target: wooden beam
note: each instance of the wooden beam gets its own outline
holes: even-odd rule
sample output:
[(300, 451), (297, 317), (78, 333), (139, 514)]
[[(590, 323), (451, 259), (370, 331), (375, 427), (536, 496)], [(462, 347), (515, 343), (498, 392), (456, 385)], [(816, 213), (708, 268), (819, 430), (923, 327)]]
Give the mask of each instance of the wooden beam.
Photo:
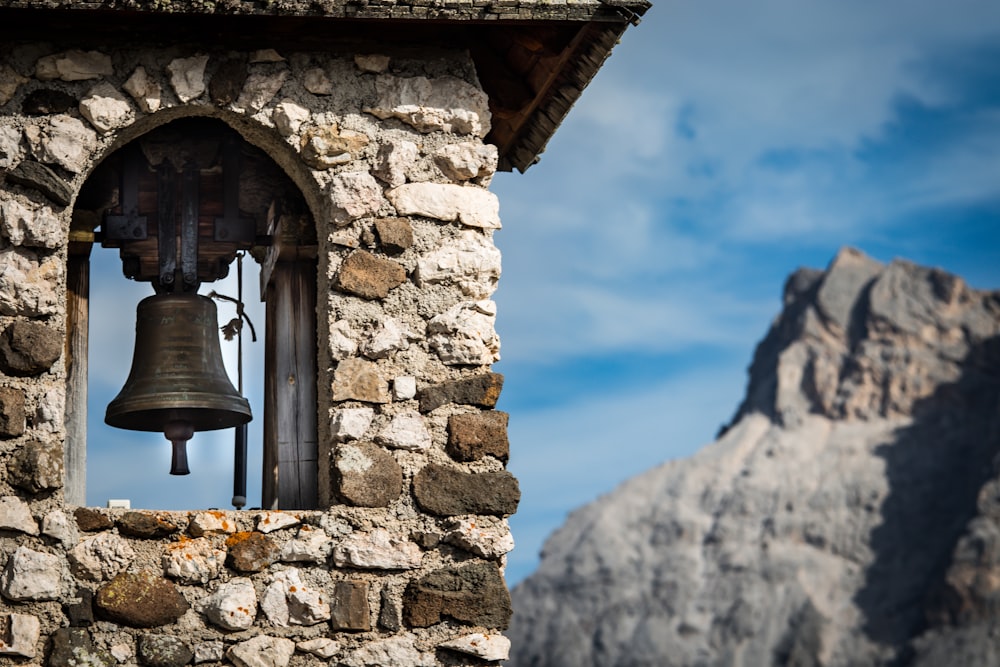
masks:
[(67, 299), (65, 360), (67, 377), (66, 386), (65, 423), (66, 437), (64, 451), (65, 480), (64, 497), (68, 505), (86, 506), (86, 477), (88, 369), (90, 255), (91, 243), (72, 242), (67, 267)]

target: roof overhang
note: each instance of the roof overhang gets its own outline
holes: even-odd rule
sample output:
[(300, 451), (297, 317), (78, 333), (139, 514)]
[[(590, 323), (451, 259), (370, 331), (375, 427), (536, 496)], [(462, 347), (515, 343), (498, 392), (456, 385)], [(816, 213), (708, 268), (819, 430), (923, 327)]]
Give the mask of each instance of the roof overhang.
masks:
[(163, 0), (155, 3), (132, 0), (0, 0), (0, 38), (8, 43), (23, 40), (41, 40), (68, 46), (187, 43), (203, 48), (267, 48), (340, 52), (407, 51), (413, 49), (467, 49), (474, 61), (480, 81), (491, 102), (492, 128), (485, 140), (499, 147), (500, 169), (524, 171), (536, 161), (564, 117), (603, 64), (629, 25), (635, 24), (651, 4), (646, 0), (291, 0), (264, 2), (241, 0)]

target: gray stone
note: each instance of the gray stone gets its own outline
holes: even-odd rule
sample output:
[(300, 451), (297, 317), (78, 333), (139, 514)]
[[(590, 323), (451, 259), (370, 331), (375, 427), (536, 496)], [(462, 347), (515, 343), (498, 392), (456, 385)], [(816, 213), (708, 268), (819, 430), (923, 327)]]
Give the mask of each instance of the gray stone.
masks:
[(371, 174), (367, 171), (360, 172), (356, 171), (340, 173), (334, 176), (329, 187), (332, 219), (337, 226), (346, 226), (356, 219), (376, 214), (385, 202), (382, 192), (382, 188)]
[(390, 62), (390, 56), (379, 54), (355, 54), (354, 61), (356, 65), (362, 72), (371, 73), (383, 73), (388, 69)]
[(331, 619), (331, 607), (323, 592), (310, 587), (302, 582), (298, 570), (290, 569), (275, 573), (272, 581), (265, 590), (261, 603), (261, 607), (268, 619), (276, 626), (285, 627), (292, 625), (311, 626)]
[(60, 79), (64, 81), (76, 81), (96, 79), (113, 74), (113, 68), (110, 56), (97, 51), (70, 50), (66, 52), (43, 57), (36, 64), (36, 77), (43, 80)]
[(471, 230), (466, 230), (456, 237), (444, 240), (438, 249), (425, 254), (418, 260), (414, 278), (417, 285), (422, 287), (435, 284), (456, 285), (467, 296), (477, 299), (486, 298), (495, 291), (501, 272), (501, 255), (488, 236)]
[(356, 532), (341, 540), (333, 549), (333, 562), (340, 567), (349, 567), (365, 569), (390, 570), (405, 570), (419, 568), (424, 554), (416, 543), (394, 536), (386, 529), (376, 529), (369, 532)]
[(146, 113), (154, 113), (159, 110), (162, 104), (162, 90), (160, 84), (149, 76), (144, 67), (140, 65), (135, 69), (130, 77), (123, 85), (123, 89), (130, 95), (142, 111)]
[(354, 506), (367, 507), (387, 507), (399, 499), (402, 492), (403, 476), (401, 468), (391, 454), (373, 443), (361, 442), (353, 442), (339, 445), (335, 450), (334, 463), (336, 494), (342, 501)]
[(388, 254), (399, 254), (413, 246), (413, 230), (410, 221), (404, 218), (380, 218), (375, 221), (375, 228), (379, 241), (381, 249)]
[(416, 378), (412, 376), (401, 376), (394, 379), (392, 383), (393, 399), (400, 401), (409, 400), (415, 398), (416, 394)]
[(369, 584), (365, 581), (337, 581), (334, 585), (331, 626), (335, 630), (359, 631), (363, 632), (371, 630), (370, 610), (368, 602), (368, 594)]
[(495, 373), (486, 373), (462, 379), (441, 383), (427, 387), (419, 391), (420, 411), (425, 412), (430, 412), (441, 406), (451, 403), (466, 405), (473, 405), (485, 408), (493, 408), (499, 398), (503, 385), (503, 375)]
[(353, 400), (380, 404), (390, 402), (388, 383), (380, 377), (377, 365), (369, 361), (357, 358), (344, 359), (338, 363), (334, 373), (332, 397), (334, 401)]
[(0, 203), (0, 235), (7, 238), (12, 245), (21, 245), (51, 249), (61, 246), (65, 241), (61, 223), (47, 206), (37, 209), (29, 209), (14, 199)]
[(235, 103), (237, 108), (255, 112), (266, 106), (280, 90), (288, 76), (288, 69), (282, 69), (276, 72), (268, 72), (256, 71), (250, 74), (245, 83), (242, 91)]
[(445, 541), (460, 548), (485, 558), (497, 560), (506, 554), (512, 551), (515, 545), (507, 520), (488, 516), (478, 516), (473, 518), (461, 517), (450, 520), (446, 526), (449, 531), (445, 537)]
[(6, 178), (11, 182), (39, 192), (47, 197), (52, 201), (62, 206), (66, 206), (71, 202), (73, 194), (70, 186), (51, 169), (45, 165), (32, 160), (26, 160), (21, 162), (13, 169), (7, 173)]
[(340, 651), (340, 645), (332, 639), (325, 637), (321, 637), (312, 639), (296, 642), (296, 650), (316, 656), (324, 660), (330, 659)]
[(205, 69), (209, 59), (208, 55), (202, 55), (185, 58), (173, 59), (167, 66), (171, 84), (177, 96), (181, 102), (186, 103), (202, 95), (206, 91), (205, 74)]
[(62, 559), (56, 555), (36, 551), (20, 545), (9, 558), (0, 579), (0, 591), (6, 599), (14, 601), (39, 601), (60, 599), (65, 592), (64, 575)]
[(366, 433), (374, 418), (374, 410), (370, 408), (343, 408), (336, 411), (331, 420), (331, 434), (336, 442), (340, 442), (361, 439)]
[(383, 588), (380, 594), (380, 608), (378, 622), (379, 627), (393, 633), (398, 632), (402, 627), (401, 610), (392, 591), (388, 588)]
[(0, 387), (0, 438), (8, 439), (20, 436), (25, 432), (26, 419), (24, 391), (10, 387)]
[(17, 487), (34, 494), (62, 487), (64, 480), (64, 467), (62, 446), (58, 443), (46, 443), (35, 441), (29, 441), (19, 447), (7, 464), (8, 479), (10, 483)]
[[(303, 133), (300, 142), (302, 159), (315, 169), (323, 170), (348, 163), (357, 158), (369, 142), (368, 136), (352, 131), (340, 131), (334, 124), (310, 129)], [(337, 181), (336, 190), (333, 195), (334, 204), (338, 207), (338, 222), (345, 223), (351, 218), (372, 213), (372, 207), (380, 205), (382, 200), (381, 192), (372, 187), (373, 182), (367, 174), (358, 173), (353, 175), (345, 175)]]
[(22, 76), (8, 64), (3, 64), (0, 68), (0, 106), (6, 105), (15, 95), (21, 84), (26, 83), (29, 79)]
[(325, 96), (333, 94), (333, 85), (330, 79), (322, 68), (312, 68), (303, 73), (303, 87), (309, 92), (315, 95)]
[(438, 647), (447, 649), (474, 656), (487, 661), (499, 661), (508, 659), (511, 645), (509, 639), (499, 634), (470, 633), (438, 644)]
[(189, 604), (171, 582), (149, 571), (120, 573), (98, 590), (95, 600), (96, 605), (108, 619), (131, 627), (142, 628), (158, 627), (175, 622), (189, 609)]
[(406, 183), (408, 174), (419, 158), (420, 152), (417, 144), (404, 140), (383, 144), (379, 150), (374, 174), (392, 188)]
[(453, 415), (448, 418), (448, 438), (446, 450), (453, 459), (462, 462), (478, 460), (486, 456), (492, 456), (502, 461), (507, 461), (509, 454), (509, 442), (507, 429), (509, 417), (507, 413), (493, 410)]
[(200, 664), (208, 662), (220, 662), (224, 659), (225, 647), (224, 642), (218, 641), (207, 641), (196, 644), (194, 648), (194, 656), (193, 660), (194, 664)]
[(12, 530), (31, 535), (39, 535), (38, 525), (31, 513), (30, 507), (22, 500), (15, 496), (2, 496), (0, 500), (0, 530)]
[(332, 547), (332, 542), (326, 532), (321, 528), (303, 525), (299, 529), (295, 538), (285, 543), (282, 547), (280, 560), (284, 562), (312, 562), (319, 563), (325, 561)]
[(408, 411), (394, 415), (390, 422), (376, 435), (376, 442), (392, 448), (413, 451), (421, 451), (429, 449), (432, 444), (432, 438), (423, 418), (420, 414), (414, 411)]
[(358, 348), (358, 344), (356, 340), (356, 334), (351, 327), (349, 323), (343, 320), (339, 320), (331, 323), (329, 335), (329, 349), (332, 359), (337, 360), (342, 360), (352, 357), (356, 354)]
[(48, 663), (51, 667), (76, 667), (114, 667), (117, 663), (116, 659), (108, 652), (94, 645), (88, 631), (83, 628), (71, 627), (73, 628), (59, 628), (52, 634), (51, 647)]
[(80, 578), (92, 581), (102, 581), (112, 578), (129, 565), (135, 558), (136, 554), (127, 541), (113, 533), (107, 532), (85, 539), (67, 553), (67, 557), (74, 574)]
[(31, 658), (35, 657), (37, 652), (37, 645), (40, 637), (41, 625), (39, 618), (30, 614), (11, 613), (0, 615), (0, 655), (10, 655)]
[(450, 144), (438, 150), (434, 155), (435, 163), (445, 175), (456, 181), (465, 181), (478, 178), (488, 179), (496, 171), (498, 160), (498, 151), (495, 145), (472, 142), (464, 142), (457, 144)]
[(452, 516), (464, 514), (484, 514), (502, 516), (513, 514), (521, 497), (517, 480), (508, 471), (469, 473), (439, 464), (428, 464), (415, 475), (413, 485), (414, 495), (419, 506), (429, 513), (441, 516)]
[(42, 524), (42, 534), (55, 539), (59, 540), (64, 547), (69, 548), (75, 545), (80, 537), (75, 524), (64, 511), (58, 509), (49, 512), (44, 516)]
[(284, 136), (289, 136), (297, 133), (304, 122), (308, 121), (310, 117), (309, 110), (290, 99), (285, 99), (276, 105), (272, 114), (272, 119), (280, 133)]
[(413, 635), (407, 634), (369, 642), (363, 646), (354, 650), (341, 660), (342, 667), (382, 667), (392, 665), (412, 667), (432, 667), (438, 664), (433, 652), (422, 652), (417, 647)]
[(65, 412), (65, 392), (60, 388), (51, 387), (37, 399), (33, 426), (35, 430), (39, 432), (60, 433), (63, 427), (63, 420)]
[(373, 359), (389, 358), (396, 352), (407, 350), (411, 340), (415, 340), (420, 337), (410, 330), (405, 324), (394, 318), (388, 317), (381, 320), (376, 329), (368, 338), (363, 347), (363, 352), (366, 357)]
[(499, 629), (506, 628), (512, 614), (511, 601), (505, 584), (496, 566), (486, 562), (473, 562), (468, 564), (445, 568), (431, 573), (408, 585), (404, 595), (404, 616), (410, 627), (428, 627), (448, 619), (463, 624)]
[(18, 162), (22, 154), (21, 147), (21, 139), (22, 133), (20, 129), (16, 127), (4, 126), (0, 128), (0, 169), (8, 169)]
[(401, 78), (383, 74), (376, 78), (377, 100), (374, 105), (363, 110), (381, 119), (396, 118), (424, 133), (439, 131), (485, 137), (490, 129), (490, 115), (487, 95), (481, 90), (455, 77), (441, 77), (433, 79), (422, 77)]
[(188, 532), (195, 537), (201, 537), (206, 535), (232, 533), (236, 531), (236, 523), (225, 514), (217, 511), (208, 511), (195, 514), (188, 527)]
[(406, 281), (406, 273), (404, 268), (392, 260), (376, 256), (363, 250), (354, 250), (343, 262), (333, 281), (333, 288), (367, 299), (384, 299), (392, 289)]
[(131, 106), (123, 95), (113, 86), (106, 82), (98, 85), (91, 89), (79, 105), (80, 113), (97, 129), (100, 134), (107, 134), (114, 130), (124, 127), (134, 121), (135, 113)]
[(93, 594), (89, 589), (81, 587), (76, 590), (75, 598), (71, 598), (66, 602), (64, 602), (64, 609), (71, 627), (89, 627), (94, 623)]
[(500, 359), (500, 340), (495, 331), (496, 303), (487, 299), (475, 302), (463, 302), (451, 307), (445, 312), (432, 318), (427, 324), (428, 342), (445, 365), (488, 365)]
[(56, 164), (74, 173), (82, 172), (91, 160), (97, 144), (97, 134), (78, 119), (68, 115), (63, 114), (50, 117), (38, 125), (26, 127), (25, 134), (34, 155), (41, 163)]
[(192, 661), (194, 654), (190, 647), (180, 638), (163, 634), (145, 634), (140, 636), (138, 643), (138, 655), (142, 664), (151, 667), (181, 667)]
[(286, 512), (268, 511), (257, 514), (256, 521), (256, 529), (262, 533), (269, 533), (298, 525), (301, 523), (299, 517), (293, 514)]
[(239, 643), (231, 647), (226, 654), (236, 667), (285, 667), (289, 662), (295, 650), (295, 644), (291, 639), (261, 635)]
[(253, 626), (258, 607), (258, 602), (253, 583), (249, 578), (237, 577), (220, 585), (213, 594), (199, 602), (196, 609), (204, 614), (209, 621), (225, 630), (244, 630)]
[(41, 257), (33, 251), (21, 248), (0, 248), (0, 315), (10, 315), (30, 317), (49, 316), (59, 311), (60, 298), (56, 290), (64, 278), (64, 262), (56, 256)]
[(225, 563), (226, 554), (224, 550), (215, 547), (214, 542), (206, 537), (172, 542), (165, 545), (161, 562), (166, 575), (188, 584), (204, 584), (220, 575)]
[(386, 192), (386, 197), (400, 215), (417, 215), (448, 222), (458, 221), (467, 226), (486, 229), (499, 229), (501, 225), (499, 214), (499, 201), (495, 194), (485, 189), (451, 184), (427, 183), (407, 183), (394, 188)]
[(18, 320), (6, 328), (0, 338), (0, 367), (7, 375), (24, 376), (38, 375), (50, 369), (62, 353), (63, 342), (62, 337), (53, 327), (39, 322)]

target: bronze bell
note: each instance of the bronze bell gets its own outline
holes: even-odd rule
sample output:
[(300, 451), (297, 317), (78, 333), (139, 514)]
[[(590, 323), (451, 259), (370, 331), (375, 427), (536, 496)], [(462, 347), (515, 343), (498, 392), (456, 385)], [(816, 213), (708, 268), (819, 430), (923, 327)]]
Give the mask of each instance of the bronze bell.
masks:
[(224, 368), (219, 338), (216, 306), (210, 298), (191, 293), (153, 295), (141, 301), (137, 309), (136, 338), (131, 370), (123, 388), (107, 408), (104, 422), (114, 427), (140, 431), (163, 432), (173, 445), (171, 475), (189, 474), (185, 444), (195, 432), (228, 428), (247, 423), (252, 418), (248, 401), (234, 388)]

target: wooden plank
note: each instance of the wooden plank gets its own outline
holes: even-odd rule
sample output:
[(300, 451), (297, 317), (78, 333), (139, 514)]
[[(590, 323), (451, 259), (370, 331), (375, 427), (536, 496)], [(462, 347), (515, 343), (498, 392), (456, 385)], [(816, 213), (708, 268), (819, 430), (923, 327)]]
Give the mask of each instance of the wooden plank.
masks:
[(90, 259), (91, 243), (71, 243), (67, 266), (67, 328), (65, 353), (67, 380), (66, 387), (65, 421), (66, 437), (64, 451), (65, 478), (64, 493), (65, 502), (71, 505), (86, 506), (87, 403)]
[(279, 261), (273, 264), (267, 289), (266, 301), (264, 455), (262, 498), (263, 507), (269, 509), (315, 509), (318, 505), (318, 462), (316, 360), (316, 266), (314, 262), (301, 260), (296, 262)]

